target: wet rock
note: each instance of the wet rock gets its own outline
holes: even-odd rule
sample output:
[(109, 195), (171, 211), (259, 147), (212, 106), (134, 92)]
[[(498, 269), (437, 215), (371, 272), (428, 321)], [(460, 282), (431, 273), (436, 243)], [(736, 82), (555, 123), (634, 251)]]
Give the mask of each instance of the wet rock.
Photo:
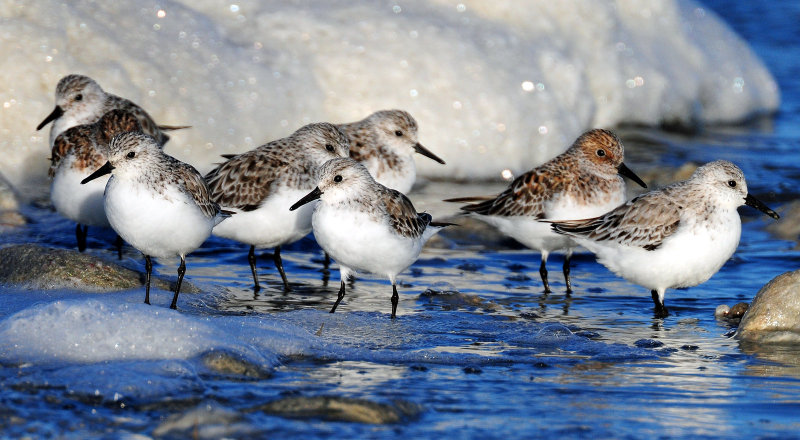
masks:
[(238, 412), (225, 408), (214, 402), (201, 405), (179, 414), (173, 414), (153, 431), (153, 437), (188, 438), (205, 438), (214, 439), (228, 437), (238, 437), (253, 433), (253, 428), (242, 422), (243, 418)]
[(782, 274), (772, 280), (759, 290), (747, 311), (742, 318), (736, 335), (739, 339), (763, 342), (773, 342), (800, 343), (800, 269)]
[[(93, 292), (122, 290), (143, 287), (144, 274), (92, 255), (71, 250), (55, 248), (32, 244), (6, 246), (0, 249), (0, 284), (9, 285), (38, 290), (65, 289), (73, 289)], [(172, 283), (154, 277), (151, 286), (165, 290), (172, 290)], [(184, 280), (181, 293), (197, 293), (198, 289)]]
[(724, 320), (730, 323), (734, 324), (738, 324), (745, 313), (749, 307), (748, 303), (741, 302), (736, 304), (732, 308), (726, 305), (722, 305), (718, 306), (715, 310), (715, 317), (719, 320)]
[(310, 397), (295, 396), (285, 398), (262, 405), (253, 410), (261, 411), (284, 417), (304, 419), (311, 418), (319, 418), (330, 421), (339, 421), (372, 424), (381, 424), (396, 423), (418, 414), (422, 410), (419, 406), (408, 402), (396, 401), (391, 404), (378, 403), (362, 399), (332, 396), (316, 396)]
[(203, 364), (213, 372), (225, 375), (243, 376), (253, 378), (266, 378), (271, 375), (271, 371), (267, 370), (237, 354), (223, 351), (213, 351), (203, 354), (201, 357)]
[(443, 286), (435, 285), (428, 288), (420, 294), (420, 299), (427, 299), (430, 304), (438, 304), (443, 310), (456, 310), (467, 307), (474, 307), (482, 309), (485, 311), (495, 311), (500, 310), (500, 306), (491, 301), (488, 301), (476, 295), (462, 293), (458, 291), (450, 286)]

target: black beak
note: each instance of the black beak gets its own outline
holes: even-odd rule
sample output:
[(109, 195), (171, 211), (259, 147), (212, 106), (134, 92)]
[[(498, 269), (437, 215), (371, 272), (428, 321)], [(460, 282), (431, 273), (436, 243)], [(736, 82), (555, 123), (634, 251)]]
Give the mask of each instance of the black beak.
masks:
[(314, 187), (316, 188), (313, 190), (290, 207), (289, 210), (293, 211), (302, 206), (312, 201), (319, 199), (323, 192), (318, 187)]
[(52, 121), (62, 116), (64, 112), (60, 106), (56, 105), (52, 112), (36, 127), (37, 131), (42, 129), (46, 125)]
[(628, 178), (638, 184), (643, 188), (647, 188), (646, 184), (631, 170), (623, 163), (621, 163), (618, 168), (618, 173), (623, 176)]
[(748, 193), (745, 199), (745, 204), (754, 208), (755, 208), (776, 220), (781, 217), (773, 210), (768, 207), (760, 201)]
[(108, 160), (103, 166), (81, 181), (81, 184), (85, 184), (97, 178), (110, 173), (114, 168)]
[(421, 143), (416, 143), (414, 147), (415, 152), (427, 157), (441, 164), (445, 164), (445, 161), (440, 158), (420, 144)]

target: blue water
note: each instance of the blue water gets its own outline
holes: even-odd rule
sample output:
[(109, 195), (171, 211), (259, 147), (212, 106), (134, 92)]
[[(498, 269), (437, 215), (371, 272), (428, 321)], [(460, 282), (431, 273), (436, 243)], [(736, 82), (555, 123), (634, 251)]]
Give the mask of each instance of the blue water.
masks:
[[(49, 360), (41, 353), (14, 358), (22, 349), (2, 341), (0, 428), (6, 437), (113, 438), (126, 435), (220, 438), (289, 437), (317, 438), (398, 437), (498, 438), (509, 437), (607, 438), (798, 438), (800, 429), (800, 347), (747, 346), (730, 337), (733, 326), (713, 318), (716, 305), (750, 301), (760, 287), (774, 276), (800, 267), (800, 255), (793, 242), (777, 238), (764, 229), (772, 220), (745, 206), (741, 244), (733, 258), (707, 283), (690, 289), (667, 291), (668, 319), (654, 319), (649, 292), (612, 275), (585, 253), (573, 258), (573, 295), (565, 295), (559, 256), (550, 257), (552, 294), (542, 294), (538, 273), (539, 255), (519, 247), (485, 246), (456, 235), (444, 234), (401, 279), (399, 318), (389, 320), (391, 287), (385, 281), (364, 277), (357, 280), (335, 315), (326, 313), (336, 296), (339, 272), (324, 273), (319, 250), (310, 238), (285, 249), (282, 256), (295, 291), (284, 294), (267, 252), (259, 257), (264, 290), (253, 293), (245, 246), (214, 238), (187, 259), (187, 280), (200, 287), (202, 293), (181, 295), (178, 313), (164, 309), (171, 298), (170, 292), (156, 290), (151, 308), (141, 305), (143, 289), (111, 294), (89, 294), (66, 291), (36, 292), (5, 288), (0, 313), (0, 331), (10, 333), (4, 324), (46, 317), (51, 307), (72, 307), (78, 317), (58, 317), (41, 329), (44, 339), (99, 343), (108, 338), (137, 342), (136, 334), (146, 330), (128, 319), (158, 313), (166, 320), (186, 319), (188, 331), (206, 330), (208, 343), (216, 349), (237, 352), (267, 373), (258, 378), (210, 372), (196, 354), (150, 359), (101, 353), (102, 361)], [(751, 44), (777, 76), (784, 97), (778, 115), (734, 127), (709, 127), (692, 135), (642, 128), (622, 128), (629, 164), (636, 172), (722, 158), (736, 162), (744, 170), (750, 191), (776, 210), (797, 198), (800, 87), (795, 80), (800, 67), (799, 3), (780, 3), (765, 9), (756, 2), (708, 2)], [(398, 423), (380, 425), (282, 417), (259, 410), (262, 404), (291, 396), (328, 396), (349, 397), (410, 408)], [(74, 246), (74, 226), (43, 206), (33, 205), (24, 209), (32, 224), (0, 238), (4, 243), (35, 242), (68, 248)], [(411, 196), (417, 206), (434, 205), (455, 185), (431, 182)], [(90, 253), (113, 259), (111, 232), (90, 231)], [(203, 414), (187, 427), (158, 431), (174, 417), (193, 411)], [(93, 348), (66, 343), (54, 352), (90, 355)], [(127, 247), (123, 264), (142, 270), (141, 256)], [(175, 261), (157, 261), (156, 272), (174, 278)], [(163, 335), (181, 345), (181, 326), (166, 327)], [(457, 185), (465, 193), (487, 193), (486, 185)]]

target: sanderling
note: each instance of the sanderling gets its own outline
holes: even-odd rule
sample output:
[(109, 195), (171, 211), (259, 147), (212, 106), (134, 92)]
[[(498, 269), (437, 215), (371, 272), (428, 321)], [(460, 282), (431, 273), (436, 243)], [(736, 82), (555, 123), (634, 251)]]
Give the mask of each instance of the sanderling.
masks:
[(124, 240), (144, 254), (146, 265), (146, 290), (145, 303), (149, 304), (150, 281), (152, 269), (151, 257), (163, 258), (179, 256), (181, 261), (178, 270), (178, 279), (170, 308), (175, 309), (185, 271), (185, 256), (200, 246), (210, 235), (213, 227), (229, 215), (211, 200), (207, 185), (196, 169), (164, 153), (155, 139), (148, 135), (138, 132), (127, 132), (114, 136), (109, 144), (108, 162), (81, 182), (86, 183), (111, 172), (104, 194), (104, 210), (111, 226)]
[(596, 128), (583, 134), (562, 154), (540, 166), (516, 178), (505, 191), (496, 196), (455, 198), (446, 200), (453, 202), (478, 202), (461, 207), (462, 210), (475, 215), (526, 246), (541, 251), (540, 273), (545, 293), (550, 292), (546, 267), (546, 261), (551, 251), (566, 249), (563, 267), (567, 294), (571, 292), (570, 271), (569, 263), (575, 244), (570, 238), (553, 232), (548, 224), (539, 220), (570, 220), (597, 216), (618, 206), (625, 201), (625, 183), (620, 175), (626, 176), (641, 186), (646, 187), (643, 181), (623, 163), (624, 149), (622, 142), (613, 132)]
[(294, 210), (315, 200), (320, 199), (313, 212), (312, 222), (315, 237), (319, 245), (340, 265), (341, 285), (337, 299), (330, 312), (334, 312), (345, 295), (345, 281), (358, 270), (388, 277), (392, 285), (392, 319), (395, 315), (399, 299), (396, 284), (396, 276), (416, 261), (425, 242), (447, 223), (434, 223), (428, 213), (417, 213), (409, 199), (401, 193), (377, 183), (364, 166), (351, 158), (329, 160), (320, 168), (318, 186), (289, 208)]
[(748, 193), (744, 175), (738, 167), (728, 161), (718, 160), (699, 167), (689, 179), (642, 195), (599, 217), (589, 219), (551, 223), (553, 230), (561, 234), (566, 234), (597, 255), (598, 261), (614, 273), (633, 283), (650, 289), (657, 317), (667, 316), (668, 312), (664, 304), (665, 289), (695, 286), (708, 280), (732, 255), (738, 245), (742, 225), (736, 208), (744, 204), (755, 208), (777, 220), (779, 215)]
[(112, 137), (119, 133), (131, 131), (142, 131), (136, 116), (119, 108), (107, 113), (95, 123), (76, 126), (68, 129), (56, 137), (51, 153), (51, 164), (48, 175), (52, 178), (50, 196), (54, 207), (61, 215), (77, 223), (76, 234), (79, 251), (85, 251), (88, 226), (110, 227), (103, 206), (103, 194), (108, 177), (100, 178), (81, 186), (81, 181), (88, 175), (102, 166), (107, 160), (108, 145)]
[(389, 188), (405, 193), (410, 191), (416, 179), (416, 169), (413, 157), (414, 153), (419, 153), (441, 164), (446, 163), (418, 142), (417, 123), (409, 113), (401, 110), (386, 110), (376, 112), (361, 121), (337, 125), (350, 139), (350, 156), (364, 165), (377, 182)]
[(160, 145), (165, 144), (169, 138), (164, 131), (186, 128), (188, 126), (159, 126), (153, 120), (141, 107), (126, 99), (106, 92), (92, 79), (86, 76), (73, 74), (61, 78), (56, 87), (55, 98), (56, 104), (52, 112), (36, 127), (38, 131), (52, 121), (49, 143), (52, 147), (55, 138), (62, 132), (74, 126), (93, 123), (99, 119), (108, 112), (115, 109), (121, 109), (135, 115), (141, 126), (143, 132), (155, 138)]
[(237, 213), (234, 217), (214, 228), (213, 235), (232, 239), (250, 245), (248, 259), (253, 277), (256, 291), (260, 289), (255, 263), (255, 248), (274, 247), (273, 258), (286, 290), (290, 290), (280, 255), (280, 247), (303, 238), (311, 231), (312, 206), (293, 212), (289, 212), (290, 205), (315, 186), (318, 167), (330, 159), (338, 157), (349, 157), (349, 143), (345, 134), (330, 123), (314, 123), (302, 127), (287, 138), (276, 140), (240, 155), (226, 155), (227, 160), (205, 176), (213, 200), (224, 208)]

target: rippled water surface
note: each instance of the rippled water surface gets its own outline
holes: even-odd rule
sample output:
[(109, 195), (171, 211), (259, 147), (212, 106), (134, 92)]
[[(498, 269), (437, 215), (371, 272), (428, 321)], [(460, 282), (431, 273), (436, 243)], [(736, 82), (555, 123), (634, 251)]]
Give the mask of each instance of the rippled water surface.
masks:
[[(282, 257), (294, 291), (284, 294), (268, 251), (258, 256), (264, 290), (253, 293), (245, 246), (214, 237), (187, 259), (187, 279), (202, 291), (181, 296), (178, 315), (165, 309), (172, 294), (156, 289), (152, 307), (139, 306), (144, 289), (112, 294), (3, 290), (0, 331), (9, 332), (9, 316), (18, 312), (37, 320), (62, 307), (81, 317), (73, 320), (53, 314), (52, 328), (42, 327), (42, 341), (78, 338), (61, 333), (86, 332), (84, 341), (97, 344), (117, 326), (126, 334), (114, 336), (129, 344), (147, 343), (145, 326), (130, 322), (129, 317), (160, 313), (170, 322), (185, 318), (187, 333), (199, 329), (208, 333), (200, 343), (219, 351), (233, 350), (269, 373), (258, 378), (209, 372), (195, 355), (146, 359), (134, 348), (121, 346), (119, 357), (100, 352), (100, 362), (18, 360), (0, 368), (4, 391), (0, 397), (0, 427), (7, 436), (115, 437), (124, 434), (223, 437), (427, 437), (490, 438), (511, 437), (634, 438), (657, 437), (797, 437), (800, 430), (800, 347), (749, 346), (729, 337), (733, 327), (713, 317), (717, 305), (749, 302), (762, 285), (778, 274), (800, 267), (795, 242), (778, 238), (764, 229), (772, 220), (744, 206), (742, 242), (733, 258), (708, 283), (685, 290), (668, 290), (666, 299), (671, 315), (665, 319), (654, 319), (649, 292), (612, 275), (585, 252), (573, 257), (573, 294), (565, 295), (559, 254), (550, 257), (551, 294), (542, 293), (538, 272), (539, 254), (522, 248), (494, 243), (487, 247), (454, 230), (437, 237), (401, 279), (398, 319), (389, 320), (391, 287), (386, 281), (365, 276), (357, 279), (335, 315), (327, 313), (338, 290), (338, 270), (323, 271), (321, 251), (310, 238), (284, 249)], [(783, 111), (772, 120), (735, 128), (709, 128), (692, 137), (637, 127), (622, 130), (629, 166), (641, 174), (722, 158), (742, 166), (751, 192), (777, 211), (797, 197), (800, 171), (797, 148), (798, 87), (791, 84), (800, 51), (764, 34), (764, 25), (747, 20), (754, 11), (722, 10), (772, 67), (783, 87)], [(363, 399), (403, 409), (400, 421), (382, 425), (282, 417), (263, 410), (262, 404), (293, 396), (333, 396)], [(24, 213), (33, 221), (28, 227), (0, 237), (4, 243), (35, 242), (70, 248), (74, 245), (74, 226), (44, 206), (32, 205)], [(455, 211), (439, 201), (452, 195), (487, 194), (499, 190), (503, 184), (426, 182), (410, 196), (418, 208), (437, 214)], [(113, 259), (113, 233), (91, 230), (89, 252)], [(184, 427), (165, 431), (171, 417), (193, 411), (201, 415)], [(126, 247), (123, 264), (142, 271), (141, 255)], [(161, 260), (154, 267), (160, 275), (173, 278), (177, 261)], [(168, 345), (182, 346), (181, 326), (163, 330)], [(88, 357), (93, 351), (77, 344), (55, 350)], [(5, 343), (5, 353), (23, 348)], [(770, 17), (776, 24), (788, 19)]]

